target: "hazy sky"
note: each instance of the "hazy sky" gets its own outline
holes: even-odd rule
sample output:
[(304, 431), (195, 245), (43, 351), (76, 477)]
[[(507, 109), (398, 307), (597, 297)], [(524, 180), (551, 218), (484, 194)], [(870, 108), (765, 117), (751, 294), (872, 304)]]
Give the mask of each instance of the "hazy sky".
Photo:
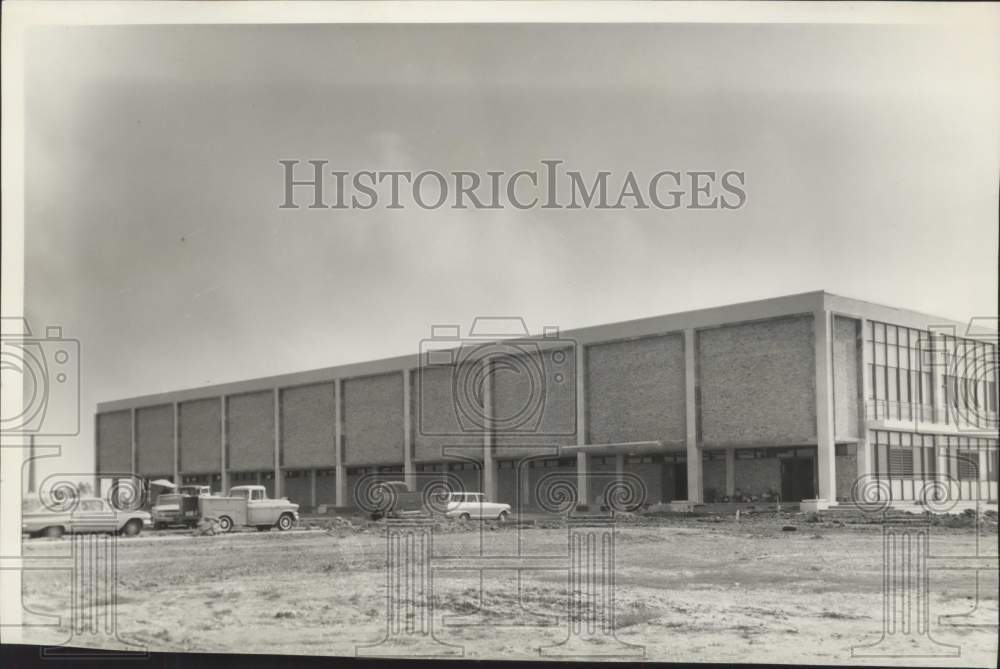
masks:
[[(98, 401), (414, 352), (435, 323), (469, 323), (475, 315), (521, 315), (533, 330), (549, 324), (569, 328), (819, 289), (959, 319), (996, 313), (1000, 76), (997, 27), (986, 22), (979, 28), (708, 25), (336, 26), (49, 28), (30, 36), (27, 62), (26, 310), (36, 331), (54, 323), (81, 342), (82, 437), (68, 440), (61, 470), (86, 468), (93, 462), (92, 415)], [(315, 159), (346, 170), (535, 170), (543, 159), (559, 158), (580, 171), (744, 170), (748, 203), (740, 211), (453, 211), (449, 210), (283, 211), (280, 159)]]

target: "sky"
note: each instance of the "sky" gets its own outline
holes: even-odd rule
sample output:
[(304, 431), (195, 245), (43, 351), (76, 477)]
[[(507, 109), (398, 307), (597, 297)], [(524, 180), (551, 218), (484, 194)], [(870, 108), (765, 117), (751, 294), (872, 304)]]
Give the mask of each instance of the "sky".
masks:
[[(26, 64), (26, 313), (36, 334), (53, 324), (80, 343), (80, 436), (63, 439), (63, 457), (40, 468), (86, 472), (93, 464), (93, 415), (97, 402), (416, 352), (435, 324), (470, 324), (475, 316), (522, 316), (533, 332), (551, 324), (566, 329), (820, 289), (960, 320), (996, 313), (1000, 131), (1000, 49), (995, 24), (970, 26), (720, 25), (404, 25), (88, 27), (36, 29), (29, 37)], [(282, 159), (325, 159), (342, 170), (538, 170), (540, 160), (561, 159), (584, 174), (734, 169), (745, 172), (747, 204), (736, 211), (646, 210), (283, 210)]]

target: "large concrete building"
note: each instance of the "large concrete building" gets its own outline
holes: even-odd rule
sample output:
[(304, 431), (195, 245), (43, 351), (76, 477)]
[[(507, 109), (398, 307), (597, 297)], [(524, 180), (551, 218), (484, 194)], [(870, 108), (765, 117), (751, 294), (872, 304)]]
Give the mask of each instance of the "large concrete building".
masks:
[(591, 503), (599, 493), (598, 477), (641, 479), (647, 502), (709, 502), (779, 493), (783, 501), (817, 499), (830, 503), (850, 499), (859, 476), (875, 482), (875, 494), (897, 501), (921, 499), (931, 482), (957, 500), (997, 500), (997, 334), (970, 334), (965, 324), (816, 291), (778, 298), (508, 340), (497, 328), (510, 324), (482, 318), (463, 339), (457, 326), (438, 326), (412, 355), (101, 403), (96, 416), (96, 471), (212, 484), (218, 490), (243, 482), (262, 482), (273, 495), (285, 495), (306, 507), (354, 505), (352, 487), (370, 473), (419, 487), (438, 477), (451, 476), (495, 499), (535, 506), (539, 479), (558, 472), (575, 484), (578, 497)]

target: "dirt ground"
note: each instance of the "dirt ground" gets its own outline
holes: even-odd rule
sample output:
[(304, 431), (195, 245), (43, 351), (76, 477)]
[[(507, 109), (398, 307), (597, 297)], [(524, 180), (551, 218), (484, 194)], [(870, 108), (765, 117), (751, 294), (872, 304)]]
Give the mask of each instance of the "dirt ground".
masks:
[[(891, 634), (887, 657), (863, 658), (851, 654), (881, 639), (883, 626), (883, 536), (880, 527), (808, 523), (796, 519), (665, 519), (626, 523), (615, 528), (614, 602), (616, 638), (600, 635), (580, 652), (658, 661), (957, 666), (997, 666), (997, 525), (981, 530), (933, 527), (930, 548), (930, 636)], [(118, 541), (117, 637), (150, 651), (193, 651), (327, 655), (355, 655), (363, 645), (376, 644), (387, 635), (386, 539), (383, 528), (351, 529), (339, 525), (335, 528), (196, 537), (181, 533), (148, 534)], [(555, 523), (543, 528), (481, 528), (475, 523), (465, 529), (450, 527), (433, 535), (432, 632), (437, 641), (427, 653), (475, 658), (539, 659), (541, 648), (557, 645), (569, 637), (567, 549), (570, 531)], [(28, 628), (26, 643), (125, 646), (69, 632), (70, 571), (29, 571), (24, 574), (24, 604), (34, 622), (46, 623), (45, 615), (63, 615), (60, 626)], [(511, 570), (461, 571), (441, 556), (518, 555), (550, 557), (519, 573)], [(977, 599), (976, 570), (964, 569), (975, 554), (993, 556), (994, 570), (979, 572), (977, 625), (953, 625), (938, 617), (973, 612)], [(23, 548), (27, 558), (67, 554), (71, 543), (66, 538), (27, 540)], [(912, 657), (923, 641), (933, 654), (953, 652), (956, 656)], [(519, 560), (507, 557), (506, 567), (516, 566)]]

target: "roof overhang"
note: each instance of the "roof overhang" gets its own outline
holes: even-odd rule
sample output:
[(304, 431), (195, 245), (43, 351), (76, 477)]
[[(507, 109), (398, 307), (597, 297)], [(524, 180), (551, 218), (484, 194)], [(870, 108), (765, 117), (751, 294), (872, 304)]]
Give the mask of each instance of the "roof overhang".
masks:
[(664, 441), (651, 441), (627, 442), (604, 444), (593, 444), (561, 446), (559, 455), (574, 455), (580, 453), (599, 456), (604, 455), (640, 455), (654, 453), (660, 453), (665, 450)]

